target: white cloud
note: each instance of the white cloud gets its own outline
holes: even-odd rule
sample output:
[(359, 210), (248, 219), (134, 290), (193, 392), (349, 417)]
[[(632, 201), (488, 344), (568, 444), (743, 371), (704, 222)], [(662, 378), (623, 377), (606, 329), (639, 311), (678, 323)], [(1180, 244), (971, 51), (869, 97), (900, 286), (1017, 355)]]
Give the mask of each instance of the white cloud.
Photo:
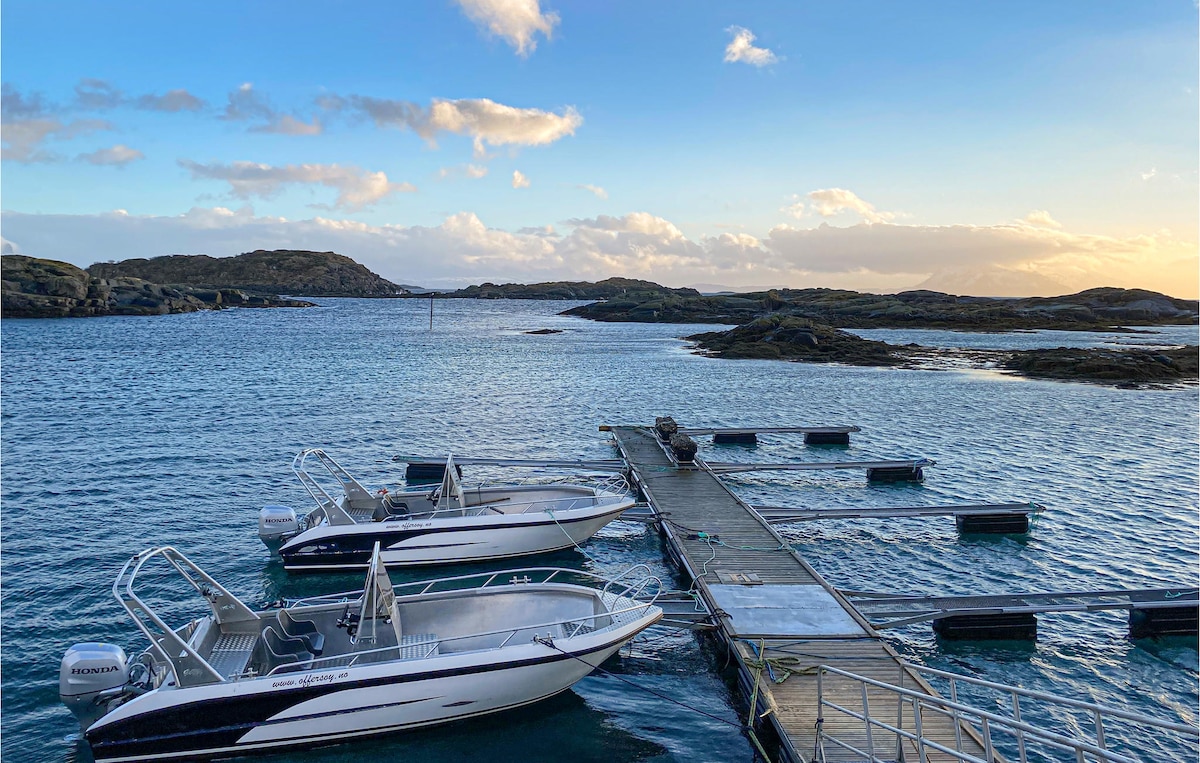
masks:
[(23, 95), (10, 83), (4, 83), (0, 88), (0, 113), (5, 121), (31, 118), (44, 116), (52, 111), (51, 107), (46, 104), (39, 93)]
[(128, 147), (122, 144), (117, 144), (110, 148), (102, 149), (89, 153), (77, 155), (77, 160), (84, 161), (97, 165), (123, 166), (145, 158), (143, 152)]
[(150, 94), (140, 96), (136, 102), (137, 107), (146, 110), (176, 113), (182, 111), (201, 111), (205, 105), (204, 101), (183, 89), (173, 89), (161, 96)]
[(1033, 210), (1023, 220), (1026, 224), (1037, 227), (1043, 227), (1061, 229), (1062, 225), (1058, 221), (1054, 220), (1048, 211), (1042, 210)]
[(253, 119), (271, 120), (275, 113), (266, 100), (255, 91), (252, 83), (246, 82), (227, 95), (227, 101), (224, 112), (219, 118), (230, 121), (243, 121)]
[(1156, 167), (1153, 167), (1148, 171), (1140, 173), (1140, 176), (1143, 181), (1148, 181), (1157, 176), (1158, 172)]
[[(831, 217), (844, 212), (853, 212), (869, 222), (883, 222), (895, 219), (895, 213), (876, 210), (873, 205), (860, 198), (854, 193), (845, 189), (833, 188), (816, 190), (808, 193), (807, 197), (813, 204), (813, 211), (823, 217)], [(803, 214), (803, 206), (797, 203), (788, 208), (796, 216)]]
[(578, 188), (589, 191), (597, 197), (606, 200), (608, 199), (608, 192), (602, 187), (590, 184), (581, 184), (576, 186)]
[(53, 118), (25, 118), (11, 119), (4, 118), (0, 137), (5, 145), (0, 150), (0, 159), (27, 163), (56, 161), (62, 157), (52, 152), (43, 150), (42, 146), (48, 139), (65, 140), (97, 131), (114, 129), (110, 123), (100, 120), (77, 120), (66, 122)]
[(111, 213), (99, 215), (40, 215), (6, 212), (0, 220), (6, 238), (31, 255), (87, 265), (99, 260), (184, 252), (228, 256), (259, 248), (288, 248), (338, 251), (393, 281), (444, 286), (495, 281), (596, 280), (616, 275), (645, 278), (669, 285), (714, 282), (736, 287), (765, 283), (892, 291), (910, 288), (937, 271), (990, 269), (1053, 278), (1074, 290), (1104, 285), (1147, 288), (1186, 298), (1196, 298), (1197, 245), (1161, 234), (1120, 239), (1031, 226), (1021, 222), (991, 226), (920, 226), (883, 223), (804, 229), (779, 226), (764, 237), (732, 232), (693, 240), (668, 220), (647, 212), (569, 220), (562, 232), (544, 226), (511, 232), (488, 227), (474, 212), (459, 212), (436, 226), (371, 225), (353, 220), (322, 218), (293, 220), (255, 215), (251, 209), (195, 209), (173, 218)]
[(574, 133), (584, 120), (575, 109), (568, 107), (557, 113), (531, 108), (519, 108), (497, 103), (488, 99), (433, 100), (427, 109), (410, 102), (353, 95), (345, 99), (349, 104), (372, 119), (377, 126), (411, 129), (432, 144), (439, 133), (445, 132), (469, 136), (474, 140), (476, 157), (483, 157), (485, 144), (493, 146), (533, 146), (549, 144)]
[(800, 195), (794, 194), (788, 199), (791, 203), (779, 210), (790, 216), (798, 219), (803, 217), (806, 213), (806, 206)]
[(515, 189), (528, 188), (530, 185), (530, 181), (524, 174), (517, 170), (514, 170), (512, 178), (512, 187)]
[(559, 16), (552, 12), (542, 13), (538, 0), (457, 0), (463, 11), (477, 26), (494, 36), (500, 37), (512, 45), (518, 55), (526, 57), (536, 49), (535, 35), (539, 32), (547, 39), (551, 38), (555, 27), (560, 21)]
[(322, 133), (323, 129), (322, 125), (318, 119), (314, 117), (310, 123), (306, 123), (290, 115), (275, 115), (268, 124), (250, 128), (254, 132), (259, 132), (290, 135), (318, 135)]
[(439, 177), (443, 178), (466, 177), (472, 179), (479, 179), (485, 177), (488, 173), (488, 167), (484, 165), (466, 164), (462, 166), (441, 168), (439, 171)]
[(578, 218), (567, 221), (574, 227), (621, 233), (632, 233), (643, 234), (671, 240), (684, 238), (684, 234), (673, 224), (665, 219), (646, 212), (633, 212), (621, 217), (601, 215), (594, 218), (582, 219)]
[(76, 98), (76, 107), (84, 111), (105, 110), (115, 108), (123, 104), (125, 100), (123, 93), (117, 88), (106, 81), (90, 78), (81, 79), (75, 88)]
[(337, 190), (337, 196), (332, 207), (353, 211), (369, 206), (395, 193), (416, 191), (416, 187), (408, 183), (394, 183), (389, 181), (385, 173), (365, 171), (357, 167), (332, 164), (309, 164), (277, 166), (251, 162), (234, 162), (228, 165), (216, 163), (206, 164), (183, 160), (179, 164), (190, 171), (193, 179), (212, 179), (228, 182), (233, 196), (244, 199), (255, 197), (270, 198), (279, 193), (288, 184), (320, 184)]
[(773, 267), (782, 272), (826, 274), (869, 273), (905, 279), (951, 269), (995, 267), (1024, 270), (1056, 279), (1077, 289), (1105, 285), (1146, 287), (1180, 296), (1180, 288), (1195, 293), (1196, 244), (1159, 235), (1122, 238), (1073, 233), (1021, 223), (986, 226), (959, 225), (939, 226), (898, 225), (889, 223), (861, 224), (840, 228), (823, 224), (816, 228), (798, 229), (783, 225), (771, 230), (763, 244), (774, 256)]
[(732, 33), (734, 37), (726, 48), (724, 62), (742, 62), (758, 67), (763, 67), (775, 63), (780, 59), (769, 49), (752, 46), (756, 36), (747, 29), (739, 26), (731, 26), (726, 31)]
[(219, 118), (226, 121), (256, 121), (261, 123), (249, 128), (250, 132), (258, 132), (291, 135), (320, 135), (324, 128), (316, 116), (308, 123), (297, 117), (277, 111), (266, 98), (258, 93), (250, 82), (246, 82), (228, 94), (225, 109)]

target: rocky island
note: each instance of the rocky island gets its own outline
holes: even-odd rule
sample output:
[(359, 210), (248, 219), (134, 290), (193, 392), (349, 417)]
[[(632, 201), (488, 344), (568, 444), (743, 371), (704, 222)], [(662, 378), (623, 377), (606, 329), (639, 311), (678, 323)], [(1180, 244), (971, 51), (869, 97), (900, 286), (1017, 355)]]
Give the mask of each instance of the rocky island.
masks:
[(1117, 330), (1136, 325), (1196, 324), (1200, 315), (1200, 302), (1176, 299), (1159, 293), (1135, 289), (1099, 288), (1059, 297), (1010, 299), (961, 296), (921, 290), (882, 295), (830, 289), (786, 289), (742, 294), (705, 296), (680, 294), (634, 295), (569, 309), (563, 313), (604, 321), (743, 324), (766, 314), (779, 314), (812, 320), (839, 328), (930, 328), (972, 331), (1007, 331), (1023, 329)]
[(642, 280), (615, 277), (597, 282), (569, 282), (565, 281), (524, 284), (509, 283), (500, 285), (489, 283), (474, 285), (454, 291), (411, 296), (446, 298), (549, 300), (608, 300), (610, 305), (614, 300), (633, 305), (663, 297), (700, 298), (700, 293), (694, 289), (686, 288), (676, 289)]
[(856, 365), (884, 366), (904, 364), (906, 350), (880, 341), (869, 340), (809, 319), (774, 314), (758, 318), (746, 324), (727, 331), (702, 333), (686, 337), (710, 356), (734, 359), (781, 359), (811, 362), (835, 362)]
[(318, 252), (298, 250), (258, 250), (233, 257), (212, 257), (205, 255), (170, 255), (148, 259), (132, 259), (116, 262), (94, 264), (87, 269), (91, 276), (104, 279), (137, 278), (154, 283), (210, 289), (233, 288), (256, 294), (282, 294), (307, 297), (393, 297), (406, 292), (404, 288), (382, 278), (350, 258), (334, 252)]
[(186, 286), (169, 286), (131, 277), (97, 277), (82, 269), (66, 263), (13, 254), (0, 257), (0, 315), (6, 318), (86, 317), (114, 315), (156, 315), (238, 307), (310, 307), (313, 303), (270, 295), (252, 294), (233, 288), (197, 288)]
[(6, 317), (84, 317), (110, 315), (155, 315), (237, 307), (314, 307), (314, 303), (277, 296), (281, 294), (301, 296), (394, 297), (406, 290), (338, 253), (290, 250), (256, 251), (233, 257), (218, 258), (205, 255), (177, 255), (94, 264), (85, 270), (66, 263), (13, 254), (2, 256), (3, 282), (0, 314)]
[(727, 359), (773, 359), (806, 362), (834, 362), (854, 365), (933, 367), (949, 359), (1037, 378), (1084, 381), (1131, 386), (1196, 380), (1199, 350), (1194, 346), (1145, 349), (1061, 348), (1023, 351), (947, 350), (912, 345), (898, 346), (857, 336), (844, 328), (924, 328), (987, 332), (1046, 329), (1100, 331), (1136, 331), (1129, 326), (1195, 325), (1200, 317), (1200, 303), (1137, 289), (1099, 288), (1059, 297), (1008, 299), (968, 297), (918, 290), (887, 296), (832, 289), (776, 290), (743, 294), (702, 296), (669, 291), (630, 293), (563, 312), (600, 321), (739, 324), (736, 328), (687, 336), (703, 354)]

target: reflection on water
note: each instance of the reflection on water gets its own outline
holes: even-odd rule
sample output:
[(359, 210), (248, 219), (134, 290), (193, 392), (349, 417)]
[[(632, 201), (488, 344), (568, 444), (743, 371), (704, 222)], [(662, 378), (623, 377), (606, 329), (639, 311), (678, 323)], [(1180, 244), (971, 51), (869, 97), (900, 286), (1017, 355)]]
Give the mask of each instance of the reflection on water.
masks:
[[(785, 529), (798, 550), (838, 587), (941, 595), (1166, 586), (1197, 578), (1197, 389), (1133, 390), (1048, 382), (1007, 383), (987, 375), (701, 358), (676, 338), (711, 327), (593, 323), (555, 315), (571, 303), (445, 300), (430, 333), (427, 306), (417, 301), (328, 300), (313, 310), (242, 310), (166, 317), (3, 321), (0, 396), (3, 478), (3, 759), (64, 760), (76, 755), (74, 720), (57, 700), (57, 662), (70, 643), (94, 639), (142, 649), (110, 592), (113, 577), (127, 556), (147, 546), (174, 544), (232, 591), (255, 603), (359, 588), (359, 574), (288, 576), (256, 538), (256, 511), (271, 502), (307, 510), (310, 502), (288, 466), (304, 447), (324, 447), (367, 485), (396, 484), (404, 475), (393, 454), (593, 459), (615, 457), (599, 424), (647, 423), (669, 414), (686, 426), (860, 425), (849, 447), (805, 447), (794, 437), (764, 435), (757, 446), (715, 446), (701, 437), (700, 456), (713, 461), (936, 459), (923, 485), (868, 485), (859, 471), (751, 473), (728, 478), (735, 491), (751, 503), (819, 508), (1035, 501), (1048, 507), (1028, 538), (959, 537), (950, 518), (810, 522)], [(448, 760), (752, 760), (751, 747), (737, 730), (598, 673), (555, 700), (491, 718), (276, 758), (292, 761), (347, 761), (369, 756)], [(1198, 677), (1195, 640), (1130, 641), (1122, 615), (1042, 617), (1037, 643), (1018, 647), (938, 642), (926, 624), (889, 631), (888, 640), (909, 658), (939, 667), (1194, 722)], [(714, 659), (691, 636), (657, 628), (611, 665), (622, 677), (732, 722), (737, 716)], [(585, 548), (526, 562), (613, 572), (644, 561), (661, 577), (673, 578), (656, 534), (635, 522), (612, 524)], [(1137, 341), (1143, 336), (1049, 332), (964, 338), (945, 332), (895, 332), (888, 342), (1008, 344)], [(1193, 761), (1196, 750), (1178, 746), (1154, 749), (1155, 760)], [(191, 604), (163, 601), (170, 623), (194, 614)], [(502, 478), (505, 470), (469, 467), (467, 481)], [(1171, 341), (1196, 334), (1193, 327), (1163, 332)], [(564, 333), (535, 336), (522, 331), (556, 327)], [(397, 570), (397, 582), (429, 575)]]

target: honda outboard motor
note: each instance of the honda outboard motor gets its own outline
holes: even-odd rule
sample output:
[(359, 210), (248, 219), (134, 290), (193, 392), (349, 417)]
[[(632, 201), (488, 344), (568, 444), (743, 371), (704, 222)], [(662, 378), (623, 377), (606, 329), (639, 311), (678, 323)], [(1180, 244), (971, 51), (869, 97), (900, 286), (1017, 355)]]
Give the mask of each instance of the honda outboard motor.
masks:
[(260, 538), (272, 552), (277, 552), (282, 545), (299, 531), (299, 521), (295, 511), (290, 507), (275, 505), (268, 505), (260, 510), (258, 526)]
[(84, 731), (104, 715), (108, 708), (108, 700), (119, 695), (128, 681), (129, 671), (126, 654), (121, 647), (107, 643), (88, 642), (72, 645), (62, 659), (60, 670), (60, 699), (76, 717)]

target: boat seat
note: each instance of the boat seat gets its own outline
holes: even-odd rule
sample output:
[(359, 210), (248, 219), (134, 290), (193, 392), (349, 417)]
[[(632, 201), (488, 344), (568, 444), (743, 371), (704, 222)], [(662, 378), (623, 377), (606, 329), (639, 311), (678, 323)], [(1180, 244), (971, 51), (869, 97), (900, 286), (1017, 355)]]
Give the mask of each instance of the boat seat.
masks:
[(372, 515), (373, 521), (379, 522), (391, 520), (406, 519), (409, 513), (406, 502), (393, 503), (390, 497), (385, 497), (378, 507), (376, 507)]
[(262, 643), (269, 663), (269, 669), (273, 669), (282, 665), (295, 665), (297, 669), (308, 669), (315, 655), (308, 651), (307, 646), (303, 640), (282, 637), (273, 627), (268, 625), (264, 630)]
[(299, 639), (305, 643), (308, 651), (312, 652), (314, 656), (322, 655), (325, 636), (319, 630), (314, 622), (309, 620), (296, 620), (285, 608), (279, 611), (278, 618), (283, 636), (288, 639)]

